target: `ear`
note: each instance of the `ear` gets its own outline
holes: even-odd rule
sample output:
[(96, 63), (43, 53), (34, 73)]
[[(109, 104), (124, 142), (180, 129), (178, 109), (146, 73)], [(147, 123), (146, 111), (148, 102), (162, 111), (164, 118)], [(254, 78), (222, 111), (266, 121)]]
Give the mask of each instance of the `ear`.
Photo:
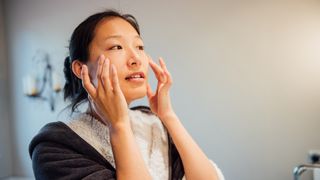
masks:
[(72, 70), (75, 75), (76, 76), (80, 79), (81, 79), (81, 75), (82, 67), (83, 63), (78, 60), (74, 60), (72, 63)]

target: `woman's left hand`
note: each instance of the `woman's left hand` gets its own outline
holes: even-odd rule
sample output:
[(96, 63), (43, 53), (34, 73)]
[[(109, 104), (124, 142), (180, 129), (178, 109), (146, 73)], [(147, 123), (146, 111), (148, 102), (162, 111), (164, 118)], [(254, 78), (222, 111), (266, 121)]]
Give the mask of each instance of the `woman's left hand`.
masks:
[(170, 117), (175, 116), (175, 114), (172, 108), (169, 92), (169, 90), (172, 84), (172, 79), (171, 75), (168, 71), (164, 62), (162, 58), (159, 58), (160, 66), (155, 63), (150, 57), (149, 59), (149, 64), (155, 75), (158, 81), (157, 88), (155, 93), (152, 92), (150, 84), (148, 84), (147, 89), (147, 94), (151, 110), (154, 113), (159, 117), (161, 121), (164, 121)]
[(185, 175), (186, 179), (218, 179), (217, 171), (213, 165), (210, 162), (205, 154), (193, 139), (184, 127), (172, 109), (169, 94), (169, 89), (172, 84), (172, 79), (170, 73), (169, 73), (163, 60), (160, 57), (160, 66), (153, 62), (150, 57), (149, 63), (156, 76), (158, 83), (156, 92), (152, 93), (150, 85), (148, 85), (147, 93), (150, 105), (152, 112), (156, 114), (164, 124), (178, 151), (182, 161), (184, 168)]

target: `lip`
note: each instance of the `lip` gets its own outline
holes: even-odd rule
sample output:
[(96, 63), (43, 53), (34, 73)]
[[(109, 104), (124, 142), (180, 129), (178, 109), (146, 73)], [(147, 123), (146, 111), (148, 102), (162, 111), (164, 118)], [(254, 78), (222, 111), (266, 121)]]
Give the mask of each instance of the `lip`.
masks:
[[(142, 72), (135, 72), (133, 73), (132, 73), (125, 77), (125, 80), (130, 80), (141, 79), (145, 79), (145, 74)], [(141, 77), (139, 78), (130, 78), (130, 77), (138, 75)]]

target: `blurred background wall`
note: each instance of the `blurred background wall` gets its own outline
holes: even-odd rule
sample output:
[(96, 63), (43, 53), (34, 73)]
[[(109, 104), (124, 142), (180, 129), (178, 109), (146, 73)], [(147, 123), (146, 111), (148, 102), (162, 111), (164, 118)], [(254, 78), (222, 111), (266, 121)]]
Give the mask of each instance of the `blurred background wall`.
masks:
[[(175, 81), (171, 93), (174, 108), (187, 129), (209, 157), (218, 164), (227, 179), (246, 180), (277, 180), (292, 179), (292, 169), (298, 164), (306, 161), (308, 150), (320, 148), (320, 65), (320, 0), (228, 0), (224, 1), (214, 0), (201, 0), (197, 1), (185, 0), (168, 1), (142, 0), (133, 1), (127, 0), (54, 0), (2, 0), (1, 4), (0, 25), (0, 82), (0, 115), (1, 119), (0, 132), (1, 136), (0, 155), (0, 177), (11, 175), (29, 177), (33, 176), (31, 162), (28, 152), (28, 143), (45, 123), (59, 120), (66, 121), (60, 112), (68, 104), (63, 102), (61, 93), (57, 98), (57, 111), (51, 113), (48, 103), (27, 98), (22, 92), (22, 77), (35, 70), (32, 59), (39, 49), (49, 53), (55, 70), (63, 79), (63, 61), (67, 54), (68, 41), (74, 28), (89, 15), (107, 8), (112, 8), (135, 15), (140, 25), (147, 52), (154, 58), (164, 57)], [(138, 102), (146, 104), (145, 100)]]
[(10, 128), (11, 130), (9, 116), (10, 104), (8, 96), (9, 92), (8, 64), (8, 60), (6, 51), (7, 49), (5, 43), (6, 42), (5, 37), (4, 15), (4, 11), (3, 1), (0, 1), (0, 163), (0, 177), (10, 176), (12, 173), (12, 159), (11, 154), (12, 142)]

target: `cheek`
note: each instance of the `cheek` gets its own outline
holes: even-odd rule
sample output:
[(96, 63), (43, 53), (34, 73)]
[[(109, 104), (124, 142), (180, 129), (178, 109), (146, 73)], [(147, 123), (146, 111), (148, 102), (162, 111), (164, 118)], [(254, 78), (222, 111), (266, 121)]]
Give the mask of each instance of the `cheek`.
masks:
[(123, 51), (109, 51), (108, 53), (104, 53), (105, 57), (111, 59), (109, 60), (113, 63), (119, 62), (117, 61), (122, 61), (126, 59), (126, 53)]
[(123, 57), (116, 55), (112, 54), (114, 55), (110, 55), (106, 56), (110, 61), (110, 66), (111, 64), (115, 66), (116, 70), (117, 70), (118, 78), (123, 78), (125, 75), (126, 77), (127, 69), (126, 59)]

